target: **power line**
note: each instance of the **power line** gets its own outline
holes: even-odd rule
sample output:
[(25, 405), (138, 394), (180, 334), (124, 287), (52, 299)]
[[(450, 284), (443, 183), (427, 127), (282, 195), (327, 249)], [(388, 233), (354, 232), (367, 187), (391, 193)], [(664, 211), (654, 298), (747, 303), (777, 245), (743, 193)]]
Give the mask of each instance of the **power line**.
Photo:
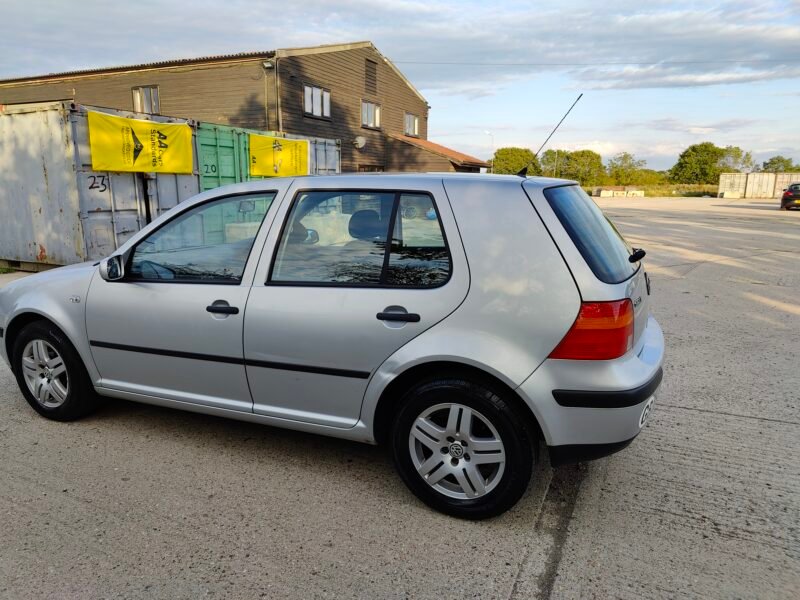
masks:
[(770, 63), (800, 63), (800, 57), (791, 59), (760, 59), (726, 60), (677, 61), (654, 61), (650, 62), (644, 61), (596, 62), (572, 63), (557, 63), (551, 62), (543, 63), (497, 63), (454, 61), (414, 61), (392, 60), (396, 64), (433, 65), (451, 66), (502, 67), (549, 67), (558, 66), (562, 67), (599, 66), (623, 66), (628, 65), (647, 66), (670, 65), (717, 64), (747, 64)]

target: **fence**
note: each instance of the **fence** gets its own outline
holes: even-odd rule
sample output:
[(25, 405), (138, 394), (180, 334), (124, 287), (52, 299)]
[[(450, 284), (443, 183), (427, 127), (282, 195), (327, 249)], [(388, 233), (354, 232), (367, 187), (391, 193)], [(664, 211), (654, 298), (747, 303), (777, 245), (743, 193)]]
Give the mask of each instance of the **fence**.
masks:
[(775, 173), (756, 172), (752, 173), (724, 173), (720, 175), (718, 196), (725, 198), (779, 198), (789, 184), (800, 181), (800, 173)]

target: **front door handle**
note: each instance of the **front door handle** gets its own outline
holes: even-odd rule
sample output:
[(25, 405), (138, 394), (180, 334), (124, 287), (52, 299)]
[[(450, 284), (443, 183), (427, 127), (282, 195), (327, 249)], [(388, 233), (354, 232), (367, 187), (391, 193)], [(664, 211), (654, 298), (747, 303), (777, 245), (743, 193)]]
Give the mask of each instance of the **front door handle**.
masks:
[(377, 313), (376, 317), (378, 320), (387, 321), (403, 322), (407, 323), (411, 322), (415, 323), (420, 321), (421, 319), (420, 315), (415, 313), (409, 313), (404, 307), (396, 306), (389, 306), (384, 309), (384, 311)]
[(206, 307), (206, 311), (210, 313), (230, 315), (234, 315), (239, 313), (239, 308), (227, 305), (217, 304), (213, 304)]

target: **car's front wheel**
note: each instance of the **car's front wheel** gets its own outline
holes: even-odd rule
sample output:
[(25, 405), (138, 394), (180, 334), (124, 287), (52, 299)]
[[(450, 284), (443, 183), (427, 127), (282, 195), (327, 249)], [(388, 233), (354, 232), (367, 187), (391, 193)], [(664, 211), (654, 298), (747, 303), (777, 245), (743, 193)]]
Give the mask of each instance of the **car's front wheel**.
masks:
[(54, 420), (67, 421), (79, 418), (93, 411), (99, 400), (79, 355), (72, 345), (58, 328), (46, 321), (36, 321), (25, 326), (14, 341), (12, 356), (14, 371), (18, 384), (26, 400), (39, 414)]
[(454, 516), (477, 519), (496, 516), (514, 505), (524, 493), (530, 480), (533, 462), (533, 435), (524, 418), (516, 412), (504, 393), (487, 384), (458, 377), (428, 379), (405, 394), (392, 429), (392, 446), (394, 461), (402, 478), (414, 494), (431, 507)]

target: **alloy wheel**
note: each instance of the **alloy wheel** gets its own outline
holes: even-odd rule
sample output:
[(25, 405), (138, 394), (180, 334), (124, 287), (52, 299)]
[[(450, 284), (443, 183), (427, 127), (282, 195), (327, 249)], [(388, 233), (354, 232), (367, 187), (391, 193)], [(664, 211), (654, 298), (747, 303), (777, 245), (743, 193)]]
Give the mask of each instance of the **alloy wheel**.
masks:
[(55, 408), (61, 406), (66, 399), (69, 392), (69, 379), (65, 363), (58, 351), (49, 342), (39, 339), (34, 339), (27, 344), (22, 353), (22, 370), (25, 381), (29, 390), (38, 403), (44, 408)]
[(487, 418), (479, 412), (465, 405), (456, 403), (441, 403), (428, 408), (414, 420), (409, 435), (409, 449), (414, 467), (425, 482), (441, 494), (455, 499), (475, 499), (490, 493), (499, 483), (505, 470), (506, 458), (504, 445), (497, 430)]

